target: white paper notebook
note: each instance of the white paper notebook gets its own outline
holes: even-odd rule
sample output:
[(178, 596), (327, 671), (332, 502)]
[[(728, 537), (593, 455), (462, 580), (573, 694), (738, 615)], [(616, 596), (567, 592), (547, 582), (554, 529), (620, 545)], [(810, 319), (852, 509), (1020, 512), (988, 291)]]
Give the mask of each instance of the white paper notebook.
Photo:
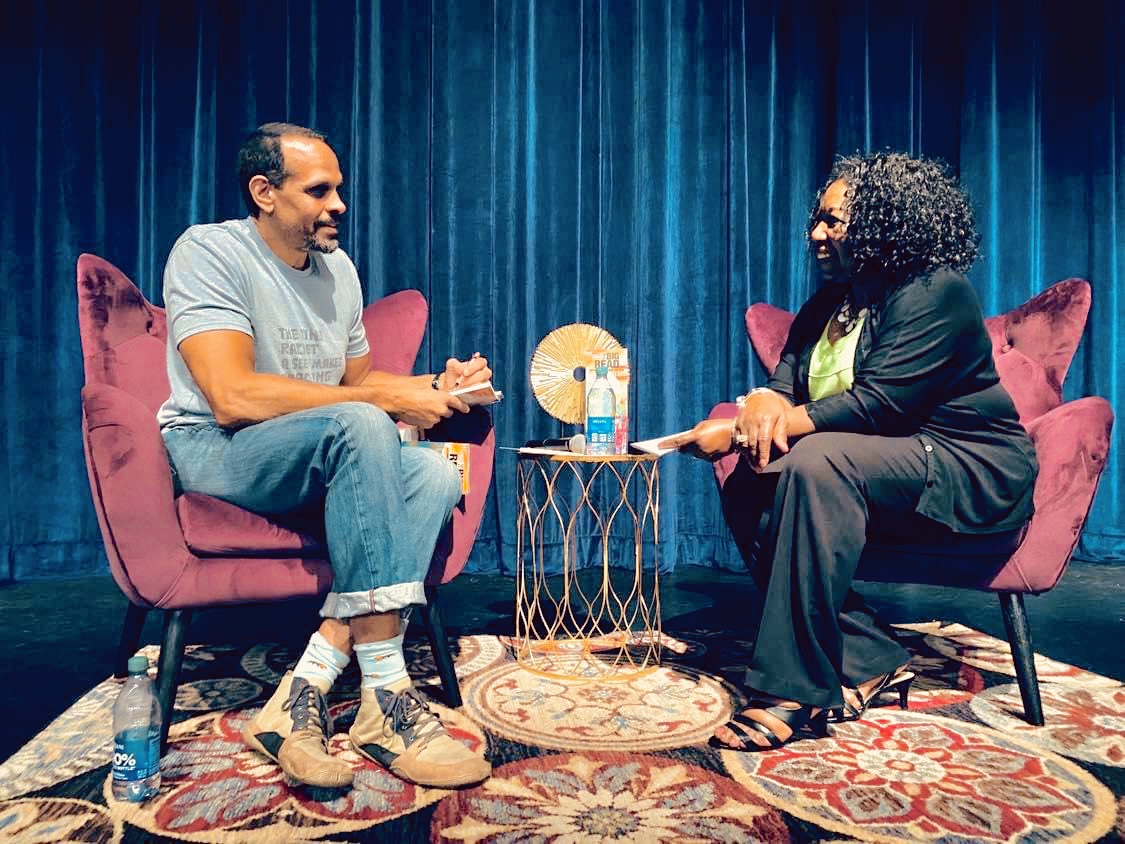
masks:
[(501, 401), (504, 393), (495, 389), (490, 381), (480, 383), (454, 389), (450, 391), (451, 395), (457, 396), (469, 406), (477, 406), (488, 405)]
[(678, 436), (689, 431), (682, 431), (647, 440), (632, 442), (630, 447), (644, 453), (655, 455), (659, 457), (679, 450), (674, 448), (663, 448), (659, 447), (660, 443), (672, 437)]

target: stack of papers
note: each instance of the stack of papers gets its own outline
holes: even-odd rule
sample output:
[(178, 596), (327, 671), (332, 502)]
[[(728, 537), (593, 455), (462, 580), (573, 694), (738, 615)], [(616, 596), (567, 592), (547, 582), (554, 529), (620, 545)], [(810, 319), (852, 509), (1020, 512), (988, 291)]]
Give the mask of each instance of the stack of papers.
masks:
[(658, 445), (663, 441), (687, 432), (688, 431), (682, 431), (647, 440), (634, 442), (630, 444), (631, 449), (644, 453), (660, 457), (678, 450), (675, 448), (662, 448)]
[(476, 406), (491, 405), (503, 399), (503, 393), (494, 389), (491, 381), (483, 382), (454, 389), (450, 391), (451, 395), (457, 396), (469, 406)]

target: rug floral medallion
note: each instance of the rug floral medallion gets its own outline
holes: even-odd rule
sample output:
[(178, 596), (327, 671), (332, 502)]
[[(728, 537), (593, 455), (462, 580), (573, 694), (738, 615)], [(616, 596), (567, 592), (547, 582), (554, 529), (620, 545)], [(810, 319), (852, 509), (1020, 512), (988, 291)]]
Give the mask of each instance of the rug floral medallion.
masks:
[[(239, 733), (298, 655), (294, 646), (194, 647), (187, 650), (159, 795), (141, 805), (117, 803), (109, 792), (110, 710), (121, 684), (109, 679), (92, 689), (0, 767), (0, 842), (259, 842), (310, 841), (568, 842), (921, 841), (963, 844), (970, 842), (1110, 842), (1125, 836), (1125, 684), (1040, 657), (1046, 728), (1026, 724), (1006, 644), (959, 625), (903, 625), (900, 632), (916, 675), (906, 712), (890, 696), (858, 722), (836, 725), (828, 738), (797, 741), (769, 753), (743, 753), (710, 747), (706, 739), (745, 701), (738, 688), (752, 643), (714, 630), (675, 631), (661, 667), (631, 676), (601, 680), (560, 678), (524, 670), (502, 638), (487, 635), (461, 636), (454, 649), (464, 705), (457, 711), (442, 707), (436, 667), (425, 643), (408, 638), (406, 651), (411, 673), (457, 739), (488, 754), (495, 768), (489, 781), (461, 790), (426, 789), (405, 783), (351, 750), (346, 734), (356, 711), (358, 673), (352, 665), (328, 697), (336, 729), (329, 750), (354, 768), (355, 784), (344, 790), (309, 789), (288, 780), (275, 764), (244, 746)], [(155, 671), (156, 648), (143, 648)]]
[(971, 710), (981, 721), (1009, 735), (1021, 736), (1037, 745), (1078, 760), (1125, 769), (1125, 686), (1093, 687), (1041, 684), (1040, 693), (1044, 711), (1045, 727), (1034, 727), (1016, 715), (1023, 707), (1016, 683), (988, 688), (972, 699)]
[(629, 679), (610, 682), (557, 678), (527, 671), (513, 661), (492, 666), (471, 678), (464, 690), (466, 711), (487, 729), (509, 739), (540, 747), (565, 750), (614, 748), (621, 750), (649, 751), (689, 746), (705, 742), (730, 715), (730, 693), (722, 683), (685, 666), (662, 667)]
[(1106, 832), (1115, 812), (1113, 793), (1079, 766), (1037, 747), (988, 728), (935, 715), (883, 709), (859, 722), (836, 725), (828, 738), (793, 742), (769, 754), (720, 751), (729, 774), (746, 788), (786, 812), (833, 831), (872, 841), (1002, 842), (1032, 840), (1041, 834), (1053, 841), (1092, 841)]
[(724, 776), (681, 761), (648, 754), (586, 752), (581, 754), (560, 753), (507, 764), (495, 770), (492, 778), (476, 788), (446, 797), (438, 806), (433, 819), (431, 840), (462, 841), (525, 841), (582, 842), (602, 840), (640, 842), (727, 841), (790, 841), (789, 834), (780, 813)]

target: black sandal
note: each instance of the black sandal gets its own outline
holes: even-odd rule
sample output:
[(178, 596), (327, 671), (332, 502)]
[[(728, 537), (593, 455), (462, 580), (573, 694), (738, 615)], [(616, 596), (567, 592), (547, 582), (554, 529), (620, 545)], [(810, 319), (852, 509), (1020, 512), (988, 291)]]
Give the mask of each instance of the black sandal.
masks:
[(914, 672), (902, 669), (883, 675), (879, 683), (866, 698), (860, 696), (857, 690), (853, 690), (859, 702), (858, 708), (845, 699), (842, 707), (830, 710), (829, 721), (836, 723), (840, 723), (859, 720), (881, 695), (890, 692), (897, 692), (899, 699), (899, 707), (903, 710), (908, 709), (908, 698), (910, 687), (916, 676)]
[[(746, 709), (759, 709), (787, 725), (791, 730), (790, 736), (782, 740), (768, 726), (745, 715), (743, 711), (735, 712), (725, 725), (744, 745), (740, 748), (730, 746), (714, 735), (708, 744), (717, 748), (742, 752), (759, 752), (779, 748), (787, 743), (808, 738), (801, 731), (806, 729), (816, 737), (827, 737), (829, 733), (827, 717), (829, 711), (823, 708), (813, 716), (813, 706), (801, 705), (793, 709), (757, 699), (750, 701)], [(747, 727), (765, 737), (769, 743), (768, 747), (757, 744), (743, 727)]]

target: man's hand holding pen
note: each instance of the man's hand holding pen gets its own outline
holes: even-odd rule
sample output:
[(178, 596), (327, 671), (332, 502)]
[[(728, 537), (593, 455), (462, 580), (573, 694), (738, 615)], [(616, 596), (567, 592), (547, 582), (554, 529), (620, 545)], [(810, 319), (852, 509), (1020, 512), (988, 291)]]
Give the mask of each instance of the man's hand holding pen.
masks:
[(492, 376), (492, 371), (489, 367), (487, 359), (478, 352), (474, 352), (470, 359), (466, 361), (460, 361), (455, 358), (451, 358), (447, 360), (442, 379), (441, 387), (448, 391), (488, 381)]

